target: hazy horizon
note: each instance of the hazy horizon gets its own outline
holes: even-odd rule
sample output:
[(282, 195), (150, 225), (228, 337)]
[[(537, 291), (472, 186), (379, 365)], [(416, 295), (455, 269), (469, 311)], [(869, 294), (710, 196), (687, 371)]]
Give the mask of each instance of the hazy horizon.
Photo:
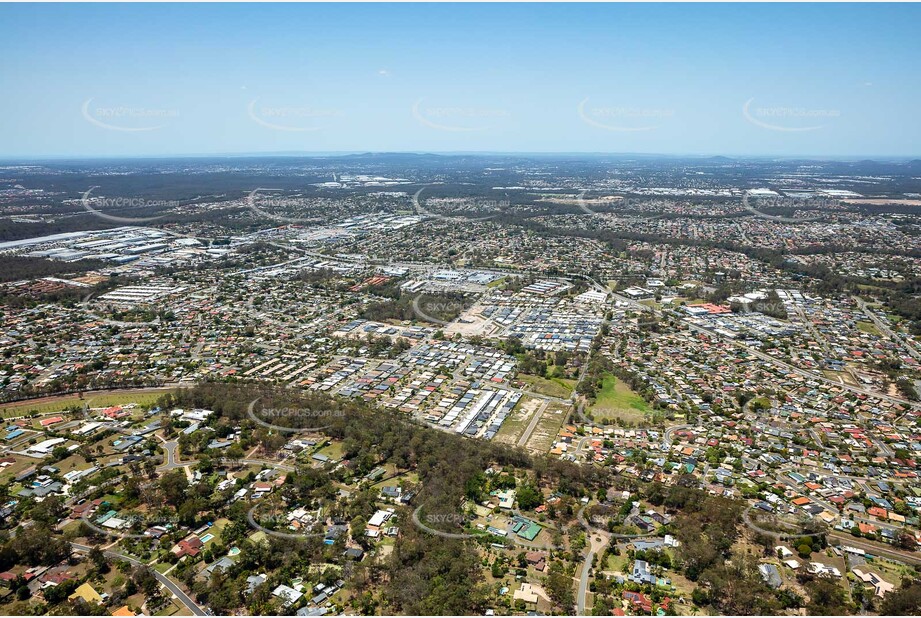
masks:
[(639, 155), (816, 158), (918, 157), (921, 127), (912, 120), (921, 92), (921, 80), (910, 62), (921, 50), (914, 28), (921, 16), (918, 5), (791, 4), (437, 5), (426, 4), (266, 5), (9, 5), (0, 6), (0, 49), (10, 61), (0, 73), (0, 84), (8, 95), (0, 103), (3, 159), (156, 157), (355, 152), (626, 153)]
[(0, 163), (9, 164), (25, 163), (35, 161), (92, 161), (125, 160), (196, 159), (216, 158), (220, 159), (247, 158), (314, 158), (399, 155), (458, 157), (597, 157), (625, 157), (676, 159), (696, 159), (763, 160), (792, 161), (796, 160), (840, 162), (878, 161), (908, 162), (921, 159), (921, 155), (862, 155), (858, 154), (844, 155), (803, 154), (798, 155), (698, 153), (689, 153), (557, 151), (445, 151), (403, 150), (382, 150), (378, 151), (362, 150), (344, 151), (219, 152), (112, 155), (103, 154), (85, 155), (59, 155), (7, 156), (0, 154)]

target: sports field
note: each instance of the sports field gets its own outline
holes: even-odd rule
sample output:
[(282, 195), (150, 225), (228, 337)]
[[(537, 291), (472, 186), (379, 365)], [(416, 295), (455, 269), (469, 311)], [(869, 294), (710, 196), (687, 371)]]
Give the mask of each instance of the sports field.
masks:
[(148, 389), (133, 389), (105, 392), (93, 392), (85, 393), (82, 400), (78, 394), (48, 397), (4, 404), (0, 404), (0, 417), (6, 418), (34, 414), (49, 414), (59, 412), (74, 406), (81, 406), (85, 403), (94, 408), (134, 403), (140, 406), (151, 406), (162, 394), (175, 389), (165, 388), (150, 388)]
[(604, 378), (601, 389), (598, 393), (594, 404), (589, 410), (595, 419), (610, 419), (619, 418), (624, 421), (638, 424), (643, 422), (646, 414), (651, 409), (646, 401), (613, 375), (608, 374)]

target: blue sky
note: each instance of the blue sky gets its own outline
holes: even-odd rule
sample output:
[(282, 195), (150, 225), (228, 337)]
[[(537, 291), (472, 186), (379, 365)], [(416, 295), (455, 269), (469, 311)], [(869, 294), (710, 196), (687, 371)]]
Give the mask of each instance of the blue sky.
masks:
[(920, 89), (921, 5), (787, 4), (582, 4), (424, 4), (36, 5), (0, 4), (0, 157), (362, 151), (626, 152), (681, 154), (817, 156), (921, 156)]

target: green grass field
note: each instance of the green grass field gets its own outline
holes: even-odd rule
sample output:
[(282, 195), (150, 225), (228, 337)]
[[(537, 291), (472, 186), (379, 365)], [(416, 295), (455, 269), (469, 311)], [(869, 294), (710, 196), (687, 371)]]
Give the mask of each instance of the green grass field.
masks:
[(0, 404), (0, 414), (3, 418), (32, 414), (44, 414), (60, 412), (72, 406), (82, 406), (85, 402), (91, 407), (106, 407), (133, 403), (143, 406), (150, 406), (165, 393), (174, 389), (160, 388), (152, 388), (106, 393), (86, 393), (82, 401), (77, 394), (72, 395), (51, 397), (4, 404)]
[(594, 404), (589, 410), (595, 419), (610, 419), (619, 418), (624, 421), (636, 423), (642, 422), (650, 408), (643, 398), (634, 392), (625, 384), (612, 375), (606, 375), (603, 381), (601, 390), (599, 391)]
[(857, 328), (862, 332), (874, 335), (880, 335), (878, 328), (871, 322), (862, 321), (858, 321), (856, 324)]
[(763, 396), (752, 399), (750, 403), (750, 407), (754, 407), (759, 403), (761, 408), (770, 408), (771, 403), (769, 398)]
[(343, 457), (345, 450), (341, 442), (333, 442), (316, 452), (327, 456), (334, 460), (339, 460)]
[(178, 606), (175, 601), (170, 601), (164, 608), (155, 613), (155, 616), (171, 616), (179, 614), (181, 610)]
[(531, 375), (520, 374), (517, 378), (528, 385), (528, 389), (536, 393), (550, 397), (567, 398), (571, 395), (572, 391), (576, 384), (575, 380), (559, 378), (553, 378), (549, 379)]

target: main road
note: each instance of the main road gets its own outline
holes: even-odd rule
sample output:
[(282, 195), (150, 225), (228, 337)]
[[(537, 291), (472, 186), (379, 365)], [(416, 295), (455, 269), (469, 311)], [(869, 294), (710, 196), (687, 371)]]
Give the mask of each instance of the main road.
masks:
[(883, 546), (874, 542), (863, 539), (858, 539), (849, 534), (833, 531), (828, 534), (828, 537), (837, 540), (843, 545), (851, 546), (863, 550), (872, 555), (879, 555), (894, 560), (916, 565), (921, 565), (921, 556), (915, 553)]
[(921, 354), (916, 350), (908, 339), (894, 332), (885, 321), (880, 318), (872, 309), (868, 307), (867, 303), (858, 297), (854, 296), (854, 299), (863, 313), (873, 322), (878, 329), (896, 343), (900, 345), (904, 350), (916, 360), (921, 361)]

